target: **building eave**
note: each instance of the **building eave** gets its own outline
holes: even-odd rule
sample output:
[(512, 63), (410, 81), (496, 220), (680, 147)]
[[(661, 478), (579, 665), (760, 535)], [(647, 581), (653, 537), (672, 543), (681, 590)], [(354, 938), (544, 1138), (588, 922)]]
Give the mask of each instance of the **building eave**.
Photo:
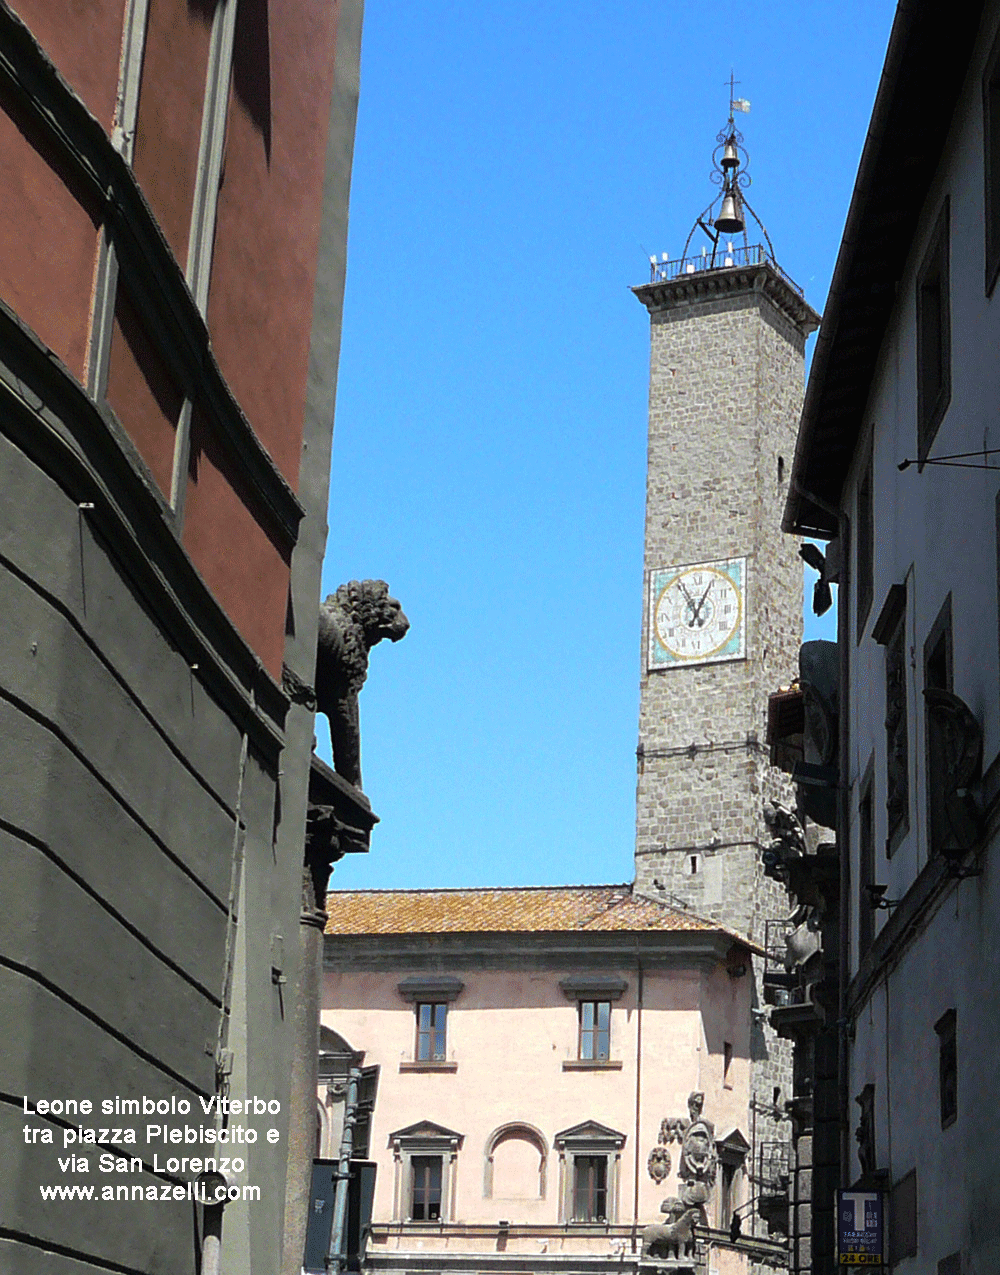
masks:
[(984, 5), (947, 6), (939, 0), (900, 0), (896, 15), (814, 355), (807, 388), (783, 524), (784, 531), (827, 538), (837, 535), (840, 496), (861, 431), (881, 348), (927, 194), (939, 166), (976, 39)]
[(347, 935), (327, 934), (324, 941), (324, 967), (328, 970), (388, 971), (404, 966), (415, 973), (425, 968), (440, 971), (470, 967), (491, 968), (574, 969), (582, 962), (599, 967), (633, 966), (638, 955), (646, 966), (712, 970), (725, 963), (736, 941), (750, 949), (750, 945), (723, 930), (580, 931), (564, 931)]

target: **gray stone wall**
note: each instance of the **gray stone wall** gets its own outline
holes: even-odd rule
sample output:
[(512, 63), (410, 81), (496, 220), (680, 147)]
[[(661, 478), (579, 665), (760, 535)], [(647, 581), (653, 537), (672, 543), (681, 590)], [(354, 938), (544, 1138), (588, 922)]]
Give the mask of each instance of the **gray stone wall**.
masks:
[[(761, 942), (765, 917), (781, 913), (781, 892), (760, 873), (760, 848), (768, 839), (762, 811), (767, 798), (790, 795), (787, 783), (769, 767), (764, 743), (768, 694), (795, 676), (801, 635), (801, 566), (794, 541), (779, 531), (802, 393), (804, 332), (759, 285), (770, 273), (762, 265), (734, 285), (733, 272), (716, 272), (726, 287), (718, 292), (703, 283), (692, 299), (676, 289), (652, 301), (648, 461), (635, 880), (639, 888), (658, 897), (671, 895)], [(672, 565), (737, 556), (747, 557), (747, 658), (726, 663), (647, 670), (650, 573)]]
[[(761, 850), (770, 839), (763, 815), (768, 800), (794, 801), (788, 778), (769, 766), (765, 739), (768, 695), (795, 678), (802, 635), (802, 569), (796, 542), (780, 529), (803, 392), (805, 338), (817, 318), (767, 265), (746, 270), (702, 272), (692, 281), (636, 290), (651, 313), (649, 432), (637, 796), (636, 881), (638, 890), (712, 918), (763, 944), (767, 919), (787, 916), (791, 906), (783, 888), (762, 874)], [(650, 574), (671, 566), (742, 556), (746, 558), (746, 659), (698, 666), (648, 670)], [(788, 1139), (791, 1127), (774, 1107), (791, 1097), (792, 1049), (759, 1017), (751, 1030), (751, 1090), (757, 1112), (755, 1143)], [(754, 1005), (763, 1009), (762, 960), (754, 959)], [(746, 1230), (760, 1233), (761, 1220), (747, 1218)]]

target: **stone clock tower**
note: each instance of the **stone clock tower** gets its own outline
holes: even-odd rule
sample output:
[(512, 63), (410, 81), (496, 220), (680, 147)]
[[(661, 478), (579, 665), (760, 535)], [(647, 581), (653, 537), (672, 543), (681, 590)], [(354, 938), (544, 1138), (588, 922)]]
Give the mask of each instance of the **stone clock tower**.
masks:
[[(820, 319), (778, 264), (762, 224), (755, 245), (746, 233), (747, 212), (756, 219), (743, 194), (745, 156), (731, 116), (717, 151), (720, 207), (713, 221), (713, 205), (698, 219), (681, 260), (652, 262), (651, 281), (633, 290), (651, 314), (651, 342), (642, 660), (637, 789), (636, 886), (643, 894), (685, 904), (763, 943), (763, 918), (787, 913), (779, 887), (761, 873), (761, 848), (770, 839), (762, 815), (769, 797), (789, 798), (785, 778), (770, 767), (765, 739), (768, 694), (795, 678), (802, 627), (802, 567), (795, 542), (780, 529), (803, 394), (805, 341)], [(694, 256), (692, 236), (706, 234), (707, 246)]]

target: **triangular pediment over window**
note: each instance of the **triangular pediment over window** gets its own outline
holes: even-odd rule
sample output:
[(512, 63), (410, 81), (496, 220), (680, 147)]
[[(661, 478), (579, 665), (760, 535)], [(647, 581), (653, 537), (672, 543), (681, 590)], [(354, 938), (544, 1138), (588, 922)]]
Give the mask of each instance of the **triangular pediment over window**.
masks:
[(620, 1148), (626, 1140), (626, 1135), (591, 1119), (556, 1134), (554, 1140), (556, 1146), (570, 1145), (577, 1147), (581, 1144), (600, 1144), (604, 1146), (612, 1145)]
[(390, 1142), (396, 1141), (427, 1140), (437, 1140), (461, 1143), (465, 1136), (429, 1120), (424, 1120), (394, 1132), (389, 1135)]
[(750, 1144), (740, 1130), (735, 1127), (715, 1141), (719, 1159), (725, 1163), (738, 1163), (743, 1161), (750, 1150)]

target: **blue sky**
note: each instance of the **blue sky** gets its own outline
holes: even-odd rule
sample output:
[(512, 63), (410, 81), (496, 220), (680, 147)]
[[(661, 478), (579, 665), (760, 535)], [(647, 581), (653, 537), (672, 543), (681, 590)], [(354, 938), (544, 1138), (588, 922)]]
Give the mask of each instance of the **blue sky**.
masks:
[[(727, 114), (730, 69), (753, 110), (738, 119), (750, 154), (751, 202), (767, 227), (780, 263), (821, 310), (833, 269), (895, 6), (887, 0), (757, 0), (727, 11), (668, 0), (535, 0), (367, 0), (324, 593), (348, 578), (385, 577), (412, 621), (405, 640), (375, 648), (361, 704), (364, 785), (379, 816), (370, 855), (342, 862), (331, 884), (337, 888), (593, 883), (631, 880), (639, 675), (649, 318), (627, 287), (647, 280), (650, 253), (679, 255), (695, 218), (712, 198), (711, 152)], [(330, 756), (325, 719), (317, 719), (321, 753)], [(829, 617), (808, 636), (832, 636)]]

